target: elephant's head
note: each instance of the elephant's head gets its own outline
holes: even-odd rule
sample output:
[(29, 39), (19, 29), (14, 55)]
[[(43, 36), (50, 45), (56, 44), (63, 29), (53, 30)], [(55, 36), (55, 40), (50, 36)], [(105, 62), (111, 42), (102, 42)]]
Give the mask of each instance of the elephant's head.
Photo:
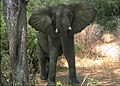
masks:
[(79, 3), (75, 3), (67, 5), (63, 4), (57, 5), (58, 6), (48, 7), (42, 7), (35, 10), (33, 12), (29, 20), (29, 24), (38, 31), (40, 31), (47, 34), (52, 37), (55, 37), (59, 35), (61, 39), (67, 40), (67, 36), (72, 36), (76, 33), (80, 32), (82, 30), (88, 25), (93, 22), (96, 16), (96, 10), (89, 4), (85, 2), (81, 2)]
[(88, 25), (93, 22), (96, 16), (96, 11), (94, 7), (89, 4), (85, 2), (81, 2), (79, 3), (75, 3), (68, 5), (61, 4), (57, 6), (49, 7), (44, 7), (38, 8), (33, 11), (31, 16), (29, 20), (29, 24), (38, 31), (40, 31), (47, 34), (51, 36), (54, 36), (60, 33), (69, 32), (70, 35), (74, 35), (74, 34), (79, 32), (83, 29)]

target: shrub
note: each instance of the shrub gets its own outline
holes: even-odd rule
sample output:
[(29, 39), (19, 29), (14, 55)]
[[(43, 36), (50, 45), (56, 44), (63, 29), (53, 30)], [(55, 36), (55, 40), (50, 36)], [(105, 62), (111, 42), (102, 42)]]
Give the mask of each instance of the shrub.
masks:
[(87, 0), (96, 7), (97, 11), (97, 16), (96, 21), (100, 24), (108, 28), (116, 28), (117, 24), (116, 26), (116, 17), (118, 17), (119, 16), (120, 18), (120, 0)]

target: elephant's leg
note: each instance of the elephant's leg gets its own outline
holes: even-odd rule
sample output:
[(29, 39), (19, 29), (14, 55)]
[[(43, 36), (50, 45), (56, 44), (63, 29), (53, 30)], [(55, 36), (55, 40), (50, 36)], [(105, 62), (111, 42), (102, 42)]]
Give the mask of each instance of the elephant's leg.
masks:
[(45, 68), (47, 68), (46, 63), (49, 58), (48, 53), (49, 53), (48, 50), (49, 50), (48, 47), (48, 36), (45, 34), (41, 32), (39, 32), (38, 35), (38, 49), (39, 53), (38, 51), (39, 55), (39, 62), (40, 74), (41, 76), (39, 77), (43, 80), (47, 80), (48, 78), (48, 73), (47, 70), (49, 70)]
[(50, 44), (49, 48), (50, 46), (50, 54), (49, 52), (50, 55), (49, 68), (48, 83), (48, 86), (55, 86), (56, 85), (55, 80), (56, 82), (56, 66), (58, 55), (59, 41), (59, 40), (51, 38), (50, 37), (49, 43), (50, 41), (49, 45)]
[(47, 60), (40, 46), (39, 48), (39, 63), (40, 75), (41, 80), (47, 80), (48, 78), (48, 74), (46, 68), (46, 64)]
[(72, 84), (79, 84), (79, 82), (76, 77), (76, 72), (75, 61), (75, 57), (74, 44), (74, 37), (70, 37), (68, 40), (69, 44), (68, 42), (69, 50), (69, 51), (68, 53), (67, 51), (65, 55), (68, 63), (69, 69), (69, 83)]

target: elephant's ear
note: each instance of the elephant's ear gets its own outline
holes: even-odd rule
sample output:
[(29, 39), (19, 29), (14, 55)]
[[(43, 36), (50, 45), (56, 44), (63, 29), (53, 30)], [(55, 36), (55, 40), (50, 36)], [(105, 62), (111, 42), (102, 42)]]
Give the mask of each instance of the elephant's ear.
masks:
[(53, 24), (52, 25), (51, 12), (50, 13), (51, 9), (50, 7), (40, 7), (42, 8), (38, 8), (33, 11), (31, 16), (30, 17), (28, 22), (30, 26), (31, 25), (36, 31), (39, 31), (52, 36), (55, 36), (55, 30)]
[(71, 26), (73, 30), (72, 29), (71, 34), (74, 34), (80, 32), (82, 30), (88, 25), (93, 22), (96, 16), (96, 12), (95, 8), (92, 7), (92, 6), (85, 2), (79, 2), (81, 3), (77, 3), (71, 4), (71, 5), (73, 9), (73, 21)]

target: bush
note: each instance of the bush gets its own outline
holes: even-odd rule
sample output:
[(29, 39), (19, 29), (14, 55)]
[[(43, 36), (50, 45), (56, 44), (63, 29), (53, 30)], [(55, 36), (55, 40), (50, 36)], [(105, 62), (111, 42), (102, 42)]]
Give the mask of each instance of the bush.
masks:
[(7, 31), (4, 18), (2, 11), (3, 12), (2, 10), (0, 13), (1, 17), (0, 15), (0, 24), (1, 22), (0, 27), (0, 67), (2, 71), (0, 71), (4, 74), (5, 78), (9, 76), (9, 72), (11, 71), (9, 71), (10, 67), (10, 61), (9, 52), (9, 48), (8, 44), (9, 44), (8, 42), (8, 38)]
[(117, 21), (116, 23), (116, 17), (120, 17), (120, 0), (87, 0), (96, 7), (97, 11), (97, 18), (96, 19), (97, 23), (98, 23), (108, 28), (108, 29), (111, 28), (116, 28), (117, 24), (116, 26)]

